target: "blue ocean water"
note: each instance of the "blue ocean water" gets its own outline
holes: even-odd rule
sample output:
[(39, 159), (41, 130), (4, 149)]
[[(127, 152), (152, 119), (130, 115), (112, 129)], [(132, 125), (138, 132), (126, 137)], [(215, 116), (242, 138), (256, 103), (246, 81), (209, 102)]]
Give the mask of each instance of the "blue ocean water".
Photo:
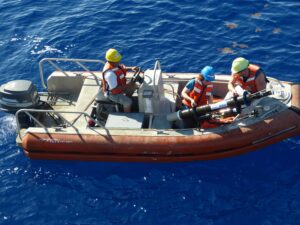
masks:
[[(186, 163), (147, 164), (143, 163), (97, 163), (54, 161), (32, 161), (25, 157), (21, 149), (15, 145), (15, 122), (13, 116), (0, 112), (0, 224), (171, 224), (217, 224), (260, 224), (264, 225), (283, 224), (299, 224), (300, 214), (300, 137), (291, 138), (258, 151), (227, 159)], [(202, 1), (190, 0), (142, 0), (99, 0), (59, 0), (0, 0), (0, 84), (17, 79), (26, 79), (34, 81), (41, 91), (38, 72), (38, 62), (44, 57), (57, 57), (103, 59), (106, 49), (113, 47), (119, 49), (123, 56), (123, 62), (128, 65), (138, 65), (144, 69), (153, 67), (155, 59), (160, 59), (164, 71), (175, 72), (197, 72), (202, 67), (208, 64), (213, 65), (219, 73), (229, 73), (231, 61), (238, 56), (243, 56), (260, 65), (268, 75), (284, 80), (299, 82), (300, 46), (300, 1), (259, 0), (229, 1), (206, 0)]]

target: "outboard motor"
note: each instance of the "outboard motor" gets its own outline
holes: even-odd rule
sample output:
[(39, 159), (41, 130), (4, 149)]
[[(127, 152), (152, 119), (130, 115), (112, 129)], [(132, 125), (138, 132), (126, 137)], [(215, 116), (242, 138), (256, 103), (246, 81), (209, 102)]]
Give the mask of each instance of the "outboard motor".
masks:
[(40, 97), (39, 96), (37, 91), (36, 88), (31, 81), (25, 80), (14, 80), (0, 86), (0, 110), (10, 113), (14, 113), (20, 109), (27, 108), (35, 108), (38, 106)]

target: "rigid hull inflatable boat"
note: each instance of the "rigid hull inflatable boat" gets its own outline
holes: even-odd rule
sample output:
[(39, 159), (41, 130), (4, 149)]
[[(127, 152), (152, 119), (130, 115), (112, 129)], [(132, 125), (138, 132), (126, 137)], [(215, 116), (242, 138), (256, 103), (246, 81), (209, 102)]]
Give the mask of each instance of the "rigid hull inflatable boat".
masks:
[[(15, 113), (17, 124), (17, 144), (24, 149), (25, 154), (32, 159), (101, 161), (171, 162), (215, 159), (237, 155), (269, 145), (300, 134), (300, 84), (285, 82), (269, 77), (269, 82), (266, 90), (253, 94), (245, 94), (238, 98), (226, 100), (217, 100), (214, 104), (202, 106), (195, 109), (180, 110), (181, 102), (180, 93), (187, 81), (196, 76), (196, 73), (163, 73), (159, 61), (155, 63), (154, 69), (149, 69), (142, 73), (128, 74), (128, 78), (137, 84), (138, 88), (133, 94), (133, 113), (124, 113), (118, 105), (108, 101), (103, 95), (101, 89), (101, 72), (90, 70), (86, 64), (97, 64), (97, 68), (102, 68), (103, 61), (96, 60), (45, 58), (39, 64), (41, 83), (47, 92), (38, 92), (31, 81), (21, 80), (10, 81), (0, 87), (0, 108), (4, 111)], [(201, 127), (196, 123), (194, 128), (184, 128), (185, 119), (190, 117), (196, 118), (201, 123), (208, 118), (231, 118), (228, 122), (212, 127)], [(213, 94), (216, 99), (223, 99), (227, 92), (228, 75), (216, 75)], [(74, 63), (82, 69), (75, 71), (62, 69), (63, 63), (69, 64)], [(44, 79), (45, 64), (52, 66), (55, 70), (50, 71), (46, 83)]]

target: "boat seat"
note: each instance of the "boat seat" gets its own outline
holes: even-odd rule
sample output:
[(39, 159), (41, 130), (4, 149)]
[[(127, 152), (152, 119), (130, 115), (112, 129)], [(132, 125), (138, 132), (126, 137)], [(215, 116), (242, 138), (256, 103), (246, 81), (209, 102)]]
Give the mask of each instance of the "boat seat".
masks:
[(99, 91), (96, 96), (95, 98), (95, 102), (97, 103), (104, 104), (117, 104), (106, 97), (104, 95), (102, 90), (99, 90)]
[(116, 109), (117, 112), (120, 112), (122, 107), (121, 104), (114, 102), (108, 98), (104, 96), (103, 91), (100, 89), (96, 95), (95, 100), (95, 101), (97, 104), (110, 105), (114, 105)]
[(81, 75), (77, 73), (69, 72), (65, 72), (65, 74), (59, 71), (55, 71), (48, 77), (47, 82), (48, 92), (54, 94), (54, 95), (63, 93), (72, 94), (76, 94), (78, 95), (81, 89), (84, 82), (84, 77)]

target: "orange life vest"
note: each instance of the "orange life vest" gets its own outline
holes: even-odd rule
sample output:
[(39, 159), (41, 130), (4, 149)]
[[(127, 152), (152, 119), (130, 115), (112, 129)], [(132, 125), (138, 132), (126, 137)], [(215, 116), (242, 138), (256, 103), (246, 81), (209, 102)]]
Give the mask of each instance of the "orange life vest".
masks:
[(249, 74), (248, 78), (244, 81), (243, 77), (239, 76), (236, 76), (236, 81), (242, 88), (251, 92), (252, 93), (254, 93), (258, 91), (257, 88), (255, 81), (257, 74), (260, 69), (260, 67), (256, 65), (252, 64), (249, 64), (248, 68), (249, 70)]
[[(117, 67), (112, 66), (111, 63), (107, 62), (106, 63), (102, 71), (103, 71), (102, 74), (103, 81), (102, 89), (104, 93), (108, 91), (108, 86), (104, 76), (106, 71), (110, 70), (112, 71), (116, 74), (117, 78), (117, 84), (118, 86), (122, 86), (126, 85), (126, 71), (124, 67), (120, 65)], [(111, 91), (112, 94), (119, 94), (123, 92), (120, 89), (116, 88)]]
[[(193, 89), (189, 94), (188, 94), (190, 98), (194, 99), (194, 100), (197, 104), (197, 106), (199, 106), (207, 104), (208, 98), (207, 100), (207, 95), (211, 95), (212, 93), (213, 85), (214, 84), (210, 83), (205, 87), (199, 78), (197, 78), (199, 77), (195, 78), (195, 83)], [(191, 103), (189, 100), (183, 99), (182, 103), (190, 108), (192, 107)]]
[(209, 119), (205, 120), (200, 123), (200, 128), (204, 129), (215, 128), (220, 127), (222, 125), (229, 124), (233, 122), (234, 118), (235, 117), (227, 117), (229, 118), (215, 119)]

